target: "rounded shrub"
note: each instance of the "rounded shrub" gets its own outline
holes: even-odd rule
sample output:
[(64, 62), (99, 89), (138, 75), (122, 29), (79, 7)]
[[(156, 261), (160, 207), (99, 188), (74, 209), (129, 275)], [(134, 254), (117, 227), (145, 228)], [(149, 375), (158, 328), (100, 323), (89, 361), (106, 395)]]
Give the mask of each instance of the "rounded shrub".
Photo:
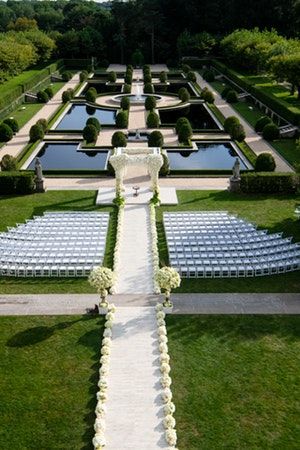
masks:
[(143, 80), (144, 78), (144, 84), (148, 84), (149, 82), (151, 85), (152, 79), (152, 78), (150, 74), (148, 73), (145, 74)]
[(129, 110), (130, 108), (130, 101), (129, 97), (122, 97), (121, 102), (120, 104), (122, 109), (125, 110)]
[(86, 101), (91, 103), (95, 103), (97, 96), (97, 95), (93, 89), (94, 88), (91, 88), (86, 92), (85, 97)]
[(98, 131), (95, 127), (94, 125), (88, 124), (90, 125), (86, 125), (83, 130), (83, 137), (87, 144), (88, 143), (92, 143), (96, 142), (98, 135)]
[(186, 74), (191, 71), (191, 67), (189, 65), (185, 64), (183, 64), (182, 67), (182, 71)]
[(258, 172), (272, 172), (276, 169), (276, 164), (273, 155), (269, 153), (262, 153), (258, 155), (258, 156), (255, 163), (255, 171)]
[(273, 123), (270, 123), (265, 125), (262, 132), (263, 134), (263, 138), (267, 140), (272, 141), (278, 139), (279, 139), (280, 135), (279, 129), (277, 125)]
[(255, 125), (255, 131), (258, 132), (262, 132), (265, 126), (266, 125), (272, 123), (273, 123), (271, 118), (267, 116), (261, 116), (257, 121)]
[(48, 86), (45, 90), (44, 92), (48, 95), (49, 99), (52, 99), (54, 95), (53, 88), (50, 86)]
[(9, 125), (5, 123), (1, 123), (0, 126), (0, 142), (7, 142), (11, 140), (14, 134), (12, 129)]
[(242, 142), (245, 138), (246, 136), (245, 131), (243, 126), (239, 123), (232, 126), (230, 136), (231, 134), (232, 139), (237, 140), (235, 141)]
[(157, 130), (151, 132), (148, 139), (148, 146), (151, 147), (162, 147), (164, 143), (164, 138), (161, 132)]
[(15, 158), (12, 156), (7, 154), (3, 156), (3, 157), (0, 164), (2, 172), (3, 171), (16, 171), (17, 169), (17, 165), (16, 158)]
[(225, 131), (229, 134), (231, 134), (232, 130), (232, 127), (238, 125), (240, 123), (238, 118), (235, 116), (230, 116), (225, 119), (224, 126)]
[(61, 75), (64, 82), (65, 80), (66, 82), (70, 80), (72, 77), (72, 73), (69, 71), (64, 71), (64, 73), (63, 71)]
[(117, 78), (116, 72), (115, 71), (112, 71), (108, 72), (108, 81), (111, 82), (116, 82)]
[(124, 94), (128, 94), (131, 93), (131, 84), (129, 84), (125, 83), (123, 87), (123, 92)]
[(127, 128), (128, 124), (128, 112), (126, 111), (121, 111), (117, 114), (116, 119), (116, 127), (119, 128)]
[(235, 91), (231, 89), (232, 90), (229, 90), (226, 97), (226, 101), (229, 103), (237, 103), (238, 101), (238, 97), (236, 91)]
[(144, 93), (146, 93), (150, 94), (154, 93), (154, 89), (152, 84), (151, 83), (147, 83), (145, 84), (144, 85)]
[(181, 88), (180, 88), (178, 92), (178, 96), (182, 102), (188, 102), (190, 99), (190, 95), (187, 89), (183, 87)]
[(145, 109), (149, 111), (151, 111), (156, 108), (156, 98), (152, 96), (148, 96), (145, 101)]
[(205, 70), (203, 74), (203, 78), (208, 82), (213, 82), (215, 79), (214, 73), (210, 70)]
[(180, 117), (177, 121), (175, 127), (176, 132), (178, 135), (180, 127), (184, 124), (186, 123), (190, 124), (189, 120), (185, 117)]
[(163, 72), (160, 72), (159, 78), (161, 83), (166, 83), (168, 79), (167, 74), (165, 71), (161, 71)]
[(69, 102), (72, 98), (72, 96), (70, 91), (69, 89), (65, 91), (63, 91), (62, 96), (62, 102), (65, 103)]
[(189, 144), (190, 139), (192, 136), (192, 128), (190, 124), (191, 123), (183, 123), (180, 127), (178, 133), (178, 141), (184, 144)]
[(87, 80), (88, 76), (88, 72), (85, 70), (84, 70), (80, 73), (79, 78), (80, 76), (80, 82), (83, 82)]
[(152, 111), (150, 112), (149, 113), (147, 119), (147, 127), (150, 128), (158, 128), (159, 126), (159, 118), (158, 114)]
[(9, 126), (13, 131), (15, 133), (19, 131), (19, 126), (17, 120), (13, 118), (8, 118), (4, 120), (3, 119), (3, 123)]
[(227, 86), (222, 90), (221, 97), (224, 99), (226, 99), (228, 92), (232, 90), (231, 87)]
[(126, 147), (127, 145), (127, 139), (124, 133), (120, 131), (116, 131), (113, 135), (111, 141), (112, 146), (115, 147)]
[(34, 124), (30, 129), (30, 142), (35, 142), (44, 138), (44, 131), (43, 127), (39, 124)]
[(194, 72), (195, 71), (189, 71), (187, 74), (187, 80), (192, 82), (196, 82), (196, 76)]
[(101, 125), (99, 121), (96, 117), (91, 117), (89, 118), (88, 118), (86, 122), (86, 126), (89, 125), (91, 125), (95, 127), (98, 132), (98, 134), (101, 130)]
[(45, 133), (48, 127), (48, 123), (47, 119), (42, 118), (40, 119), (35, 123), (38, 125), (42, 127)]
[(215, 100), (214, 95), (208, 88), (204, 88), (201, 94), (201, 98), (205, 101), (210, 104), (213, 104)]
[(161, 176), (165, 176), (169, 175), (170, 171), (170, 166), (169, 159), (165, 151), (163, 151), (162, 154), (163, 160), (163, 164), (161, 168), (160, 167), (159, 175)]
[(40, 91), (38, 92), (37, 93), (37, 98), (39, 103), (47, 103), (49, 101), (49, 97), (47, 93), (44, 91)]

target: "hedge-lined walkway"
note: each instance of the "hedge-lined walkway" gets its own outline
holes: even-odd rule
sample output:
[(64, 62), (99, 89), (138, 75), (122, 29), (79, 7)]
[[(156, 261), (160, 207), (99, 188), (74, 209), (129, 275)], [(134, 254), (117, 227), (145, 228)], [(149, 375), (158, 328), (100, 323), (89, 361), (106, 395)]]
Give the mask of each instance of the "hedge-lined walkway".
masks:
[(0, 153), (1, 157), (6, 154), (16, 157), (20, 154), (24, 147), (28, 144), (29, 140), (29, 134), (31, 126), (35, 124), (39, 119), (43, 118), (49, 120), (54, 113), (62, 102), (61, 97), (63, 91), (70, 88), (75, 89), (79, 82), (79, 75), (75, 74), (70, 81), (63, 86), (45, 106), (40, 109), (19, 131), (13, 138), (13, 139), (3, 146)]
[(246, 137), (245, 141), (254, 152), (257, 156), (262, 153), (267, 152), (272, 154), (275, 160), (276, 164), (276, 171), (281, 172), (293, 172), (293, 168), (275, 151), (273, 147), (268, 144), (261, 136), (257, 134), (253, 128), (221, 97), (219, 93), (214, 90), (211, 85), (204, 80), (197, 72), (195, 72), (197, 79), (198, 85), (202, 88), (206, 87), (214, 93), (215, 99), (215, 104), (216, 106), (226, 118), (230, 116), (237, 116), (245, 129)]

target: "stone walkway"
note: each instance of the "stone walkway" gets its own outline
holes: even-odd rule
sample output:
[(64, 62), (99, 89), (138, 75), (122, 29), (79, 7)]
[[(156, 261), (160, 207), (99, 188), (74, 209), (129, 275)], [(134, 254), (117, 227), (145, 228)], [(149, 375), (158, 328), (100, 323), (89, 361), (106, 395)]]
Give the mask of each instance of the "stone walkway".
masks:
[(155, 312), (154, 308), (126, 307), (117, 309), (114, 322), (110, 366), (110, 371), (108, 377), (108, 393), (106, 421), (106, 437), (107, 443), (104, 449), (111, 450), (154, 450), (168, 447), (164, 439), (162, 402), (160, 398), (159, 367), (159, 358)]
[(70, 88), (75, 89), (79, 82), (79, 76), (77, 73), (73, 78), (60, 89), (49, 102), (38, 111), (19, 131), (6, 145), (2, 147), (1, 151), (1, 155), (8, 154), (16, 157), (29, 142), (29, 133), (31, 126), (35, 124), (39, 119), (44, 118), (48, 120), (55, 112), (62, 102), (61, 100), (62, 92)]
[[(272, 294), (258, 293), (226, 293), (204, 294), (194, 294), (172, 294), (172, 300), (174, 304), (173, 314), (300, 314), (300, 293), (276, 293)], [(42, 294), (38, 295), (24, 294), (17, 294), (15, 295), (0, 295), (0, 316), (9, 315), (69, 315), (84, 314), (88, 308), (92, 308), (99, 299), (98, 294)], [(157, 302), (162, 300), (162, 297), (154, 294), (136, 294), (118, 295), (116, 294), (109, 299), (118, 307), (144, 307), (155, 306)]]
[(225, 117), (234, 116), (238, 117), (245, 130), (246, 134), (246, 138), (245, 140), (251, 149), (258, 155), (263, 152), (267, 152), (272, 154), (276, 162), (276, 171), (283, 172), (293, 172), (293, 168), (280, 156), (272, 146), (259, 135), (255, 131), (239, 114), (239, 113), (232, 108), (225, 100), (223, 100), (219, 93), (214, 90), (211, 85), (204, 80), (196, 71), (197, 82), (201, 88), (207, 87), (209, 89), (214, 93), (215, 99), (215, 105), (221, 112)]
[(131, 293), (138, 293), (148, 294), (153, 293), (154, 288), (153, 283), (153, 273), (151, 249), (150, 218), (149, 209), (148, 205), (141, 204), (125, 205), (124, 212), (124, 216), (123, 231), (121, 236), (120, 253), (120, 262), (117, 277), (117, 281), (115, 289), (116, 293), (128, 294)]

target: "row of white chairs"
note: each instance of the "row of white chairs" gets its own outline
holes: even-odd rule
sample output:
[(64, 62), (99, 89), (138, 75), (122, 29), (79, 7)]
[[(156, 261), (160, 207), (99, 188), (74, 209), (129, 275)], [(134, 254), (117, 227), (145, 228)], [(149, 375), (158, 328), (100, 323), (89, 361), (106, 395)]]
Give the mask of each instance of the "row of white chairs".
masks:
[(25, 277), (87, 277), (90, 273), (93, 267), (94, 266), (73, 266), (69, 265), (69, 266), (48, 265), (30, 266), (15, 265), (4, 265), (0, 267), (0, 276)]

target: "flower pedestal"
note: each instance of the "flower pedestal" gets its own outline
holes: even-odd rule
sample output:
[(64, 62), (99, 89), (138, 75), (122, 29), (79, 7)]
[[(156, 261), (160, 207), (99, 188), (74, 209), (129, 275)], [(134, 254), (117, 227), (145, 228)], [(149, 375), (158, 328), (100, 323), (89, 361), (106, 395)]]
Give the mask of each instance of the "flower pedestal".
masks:
[(169, 314), (172, 313), (173, 309), (173, 304), (170, 300), (170, 292), (166, 292), (165, 295), (165, 301), (163, 303), (163, 311), (165, 314)]

